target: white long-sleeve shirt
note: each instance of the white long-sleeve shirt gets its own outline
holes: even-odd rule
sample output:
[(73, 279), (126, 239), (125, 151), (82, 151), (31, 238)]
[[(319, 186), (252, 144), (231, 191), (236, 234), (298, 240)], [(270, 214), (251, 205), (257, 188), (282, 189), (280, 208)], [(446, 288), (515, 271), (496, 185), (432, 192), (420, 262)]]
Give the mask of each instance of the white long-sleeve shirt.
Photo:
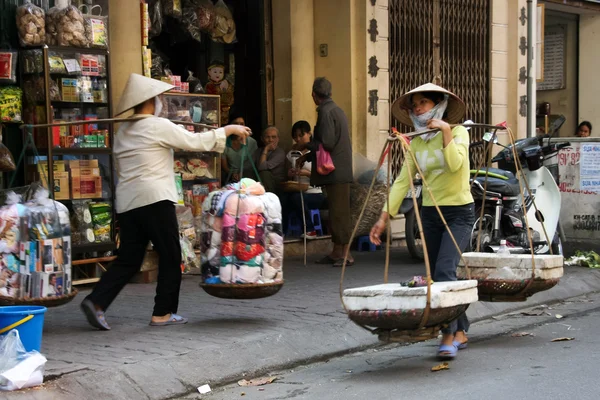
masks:
[(116, 192), (116, 213), (121, 213), (162, 201), (167, 200), (176, 203), (178, 199), (174, 173), (174, 149), (178, 150), (223, 152), (226, 140), (225, 130), (221, 128), (201, 133), (192, 133), (166, 119), (148, 115), (134, 115), (134, 117), (146, 117), (138, 121), (123, 123), (114, 137), (114, 145), (113, 154), (117, 171), (118, 181)]

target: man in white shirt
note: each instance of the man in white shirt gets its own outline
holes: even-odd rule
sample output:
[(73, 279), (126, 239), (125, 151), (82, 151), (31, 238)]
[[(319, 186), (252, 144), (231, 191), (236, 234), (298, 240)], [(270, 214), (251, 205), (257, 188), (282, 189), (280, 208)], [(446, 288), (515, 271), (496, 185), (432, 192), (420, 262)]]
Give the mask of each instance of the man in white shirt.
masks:
[(177, 310), (181, 279), (181, 252), (175, 206), (177, 202), (177, 194), (173, 164), (173, 149), (183, 150), (223, 152), (227, 135), (237, 135), (245, 139), (251, 133), (249, 128), (237, 125), (231, 125), (201, 133), (192, 133), (166, 119), (159, 117), (162, 106), (159, 96), (174, 86), (136, 74), (132, 74), (122, 95), (116, 114), (121, 114), (134, 108), (136, 121), (123, 123), (115, 135), (113, 152), (118, 178), (116, 193), (116, 208), (120, 231), (120, 245), (117, 258), (95, 287), (92, 293), (85, 298), (81, 305), (90, 325), (102, 330), (110, 330), (103, 314), (122, 289), (140, 269), (146, 252), (147, 245), (151, 241), (159, 256), (159, 269), (155, 303), (150, 325), (157, 326), (187, 323), (187, 319), (176, 314)]

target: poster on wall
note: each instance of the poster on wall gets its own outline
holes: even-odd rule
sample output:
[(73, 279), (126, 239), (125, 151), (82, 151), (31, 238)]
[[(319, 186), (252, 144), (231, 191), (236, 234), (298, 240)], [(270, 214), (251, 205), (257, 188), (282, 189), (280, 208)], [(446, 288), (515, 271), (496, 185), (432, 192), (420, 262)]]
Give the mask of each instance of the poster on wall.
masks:
[(537, 83), (537, 90), (557, 90), (565, 88), (565, 59), (566, 55), (565, 46), (565, 37), (566, 27), (562, 25), (548, 26), (544, 34), (543, 69), (543, 81)]
[(580, 149), (580, 186), (581, 190), (599, 193), (600, 191), (600, 143), (582, 143)]

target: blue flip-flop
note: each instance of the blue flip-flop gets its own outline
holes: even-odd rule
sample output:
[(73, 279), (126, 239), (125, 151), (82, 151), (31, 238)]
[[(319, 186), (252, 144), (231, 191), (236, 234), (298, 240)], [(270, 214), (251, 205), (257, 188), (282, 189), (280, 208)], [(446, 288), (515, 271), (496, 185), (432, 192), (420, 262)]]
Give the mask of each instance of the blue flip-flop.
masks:
[(453, 344), (451, 345), (440, 345), (438, 351), (438, 359), (443, 360), (450, 360), (455, 358), (457, 354), (458, 350), (458, 347)]
[(152, 322), (152, 321), (148, 324), (151, 326), (160, 326), (175, 325), (186, 324), (188, 321), (188, 319), (179, 315), (172, 313), (170, 319), (164, 322)]
[(92, 301), (88, 299), (84, 299), (80, 306), (82, 310), (86, 317), (89, 324), (98, 329), (108, 331), (106, 330), (112, 330), (106, 321), (103, 311), (98, 311)]
[(462, 350), (467, 348), (468, 346), (468, 341), (466, 342), (453, 341), (453, 345), (459, 350)]

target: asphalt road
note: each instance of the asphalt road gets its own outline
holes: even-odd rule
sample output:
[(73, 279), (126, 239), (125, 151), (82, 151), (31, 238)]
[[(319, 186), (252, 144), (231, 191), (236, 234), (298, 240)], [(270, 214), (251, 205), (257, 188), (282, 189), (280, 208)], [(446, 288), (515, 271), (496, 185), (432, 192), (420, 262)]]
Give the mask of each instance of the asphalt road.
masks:
[[(599, 357), (600, 294), (593, 294), (556, 305), (535, 308), (527, 315), (520, 312), (499, 317), (472, 325), (469, 349), (460, 351), (459, 356), (449, 364), (449, 370), (432, 372), (431, 368), (441, 363), (435, 359), (436, 343), (432, 341), (408, 346), (392, 345), (382, 350), (373, 350), (307, 366), (301, 366), (292, 371), (275, 371), (270, 375), (278, 377), (274, 383), (258, 387), (241, 387), (236, 384), (216, 389), (205, 395), (191, 394), (184, 399), (228, 400), (233, 399), (264, 400), (287, 399), (446, 399), (475, 400), (566, 399), (600, 399)], [(568, 337), (574, 340), (553, 342), (552, 339)]]

